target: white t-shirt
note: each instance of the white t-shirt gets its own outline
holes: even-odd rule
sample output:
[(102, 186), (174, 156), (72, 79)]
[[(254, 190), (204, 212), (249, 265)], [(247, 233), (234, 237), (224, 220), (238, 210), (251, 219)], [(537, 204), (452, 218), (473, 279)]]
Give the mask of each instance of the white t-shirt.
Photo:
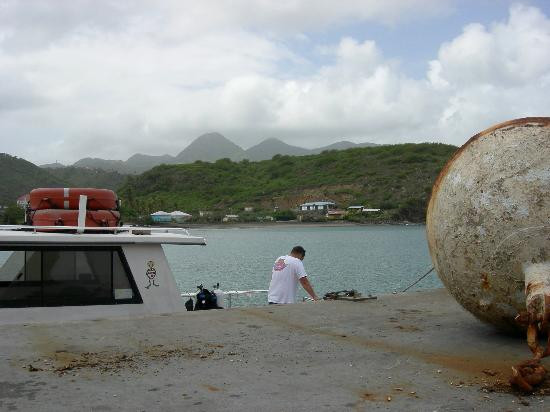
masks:
[(272, 273), (272, 277), (269, 288), (268, 298), (268, 302), (284, 304), (291, 303), (295, 303), (298, 283), (300, 278), (307, 276), (302, 261), (299, 259), (288, 255), (279, 257), (274, 264)]

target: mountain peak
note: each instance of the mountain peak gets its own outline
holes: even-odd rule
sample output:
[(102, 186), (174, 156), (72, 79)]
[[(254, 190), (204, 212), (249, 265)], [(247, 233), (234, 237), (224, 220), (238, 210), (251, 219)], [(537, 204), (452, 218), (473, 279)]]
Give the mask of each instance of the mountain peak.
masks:
[(253, 161), (268, 160), (278, 154), (283, 155), (300, 156), (309, 154), (309, 150), (299, 147), (290, 145), (276, 138), (267, 138), (258, 144), (249, 148), (246, 152), (247, 158)]
[(221, 158), (229, 158), (235, 161), (241, 160), (245, 158), (245, 151), (240, 147), (219, 133), (215, 132), (212, 132), (201, 135), (194, 140), (181, 152), (176, 156), (176, 160), (181, 163), (190, 163), (199, 160), (210, 162), (216, 161)]
[(271, 138), (267, 138), (260, 142), (259, 145), (267, 143), (278, 143), (287, 144), (278, 138), (270, 137)]
[(199, 136), (194, 140), (206, 140), (211, 139), (226, 140), (230, 141), (226, 137), (221, 134), (217, 132), (209, 132), (211, 133), (206, 133)]

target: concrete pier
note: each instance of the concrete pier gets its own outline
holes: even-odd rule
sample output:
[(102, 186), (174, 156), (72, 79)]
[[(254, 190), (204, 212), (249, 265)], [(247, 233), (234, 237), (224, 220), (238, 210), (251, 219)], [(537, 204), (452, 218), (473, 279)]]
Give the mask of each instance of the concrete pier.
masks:
[(549, 410), (550, 402), (541, 390), (538, 395), (520, 396), (506, 392), (510, 366), (531, 356), (524, 339), (501, 335), (490, 326), (481, 323), (463, 309), (443, 290), (385, 296), (365, 302), (324, 302), (198, 312), (128, 319), (3, 326), (0, 340), (0, 410), (13, 411), (183, 411), (330, 411), (403, 410), (418, 411), (505, 410)]

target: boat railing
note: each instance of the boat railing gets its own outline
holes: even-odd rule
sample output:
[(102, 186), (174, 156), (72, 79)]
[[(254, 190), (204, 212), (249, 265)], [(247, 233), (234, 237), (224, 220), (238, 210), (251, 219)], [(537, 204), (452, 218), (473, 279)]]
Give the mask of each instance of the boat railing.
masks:
[(108, 232), (112, 232), (112, 234), (125, 233), (137, 235), (161, 234), (166, 233), (181, 234), (189, 236), (188, 230), (184, 228), (170, 227), (165, 228), (159, 227), (122, 226), (108, 227), (91, 227), (87, 226), (83, 227), (79, 226), (41, 226), (19, 225), (0, 225), (0, 231), (14, 231), (37, 232), (53, 232), (80, 232), (84, 231), (89, 233), (98, 232), (103, 233)]
[[(254, 294), (267, 293), (269, 290), (259, 289), (251, 289), (249, 290), (227, 290), (229, 291), (219, 290), (215, 293), (225, 297), (227, 296), (227, 300), (228, 304), (227, 308), (232, 308), (232, 296), (237, 296), (242, 295), (251, 296)], [(181, 297), (196, 298), (199, 291), (195, 292), (191, 292), (181, 293)]]

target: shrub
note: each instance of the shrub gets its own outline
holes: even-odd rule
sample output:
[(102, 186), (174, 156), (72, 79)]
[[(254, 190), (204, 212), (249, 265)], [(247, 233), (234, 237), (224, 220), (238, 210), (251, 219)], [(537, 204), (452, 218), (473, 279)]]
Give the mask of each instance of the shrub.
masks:
[(288, 210), (281, 210), (274, 212), (273, 217), (278, 221), (286, 221), (295, 220), (297, 216), (295, 212), (291, 210), (287, 209)]

